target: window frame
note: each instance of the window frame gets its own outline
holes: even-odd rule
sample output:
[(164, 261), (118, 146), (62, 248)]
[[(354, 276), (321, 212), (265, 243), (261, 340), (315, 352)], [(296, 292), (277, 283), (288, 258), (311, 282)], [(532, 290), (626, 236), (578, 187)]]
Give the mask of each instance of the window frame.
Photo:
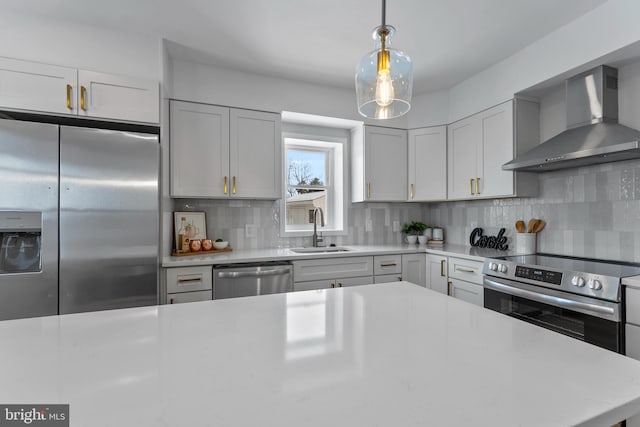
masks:
[[(304, 186), (291, 186), (288, 182), (288, 150), (292, 145), (296, 149), (303, 147), (312, 151), (319, 151), (326, 150), (329, 154), (326, 167), (325, 185), (321, 188), (327, 188), (327, 206), (332, 206), (334, 213), (331, 217), (331, 223), (326, 223), (324, 227), (318, 227), (318, 231), (327, 236), (347, 235), (348, 220), (349, 180), (349, 139), (348, 132), (343, 129), (321, 128), (314, 126), (294, 125), (295, 130), (283, 131), (282, 136), (283, 152), (283, 195), (280, 203), (281, 219), (280, 223), (281, 237), (309, 237), (314, 229), (312, 224), (295, 226), (287, 225), (286, 210), (286, 200), (288, 196), (288, 189), (292, 187), (305, 188)], [(319, 186), (309, 186), (309, 188), (315, 189)], [(316, 144), (318, 147), (308, 148)]]

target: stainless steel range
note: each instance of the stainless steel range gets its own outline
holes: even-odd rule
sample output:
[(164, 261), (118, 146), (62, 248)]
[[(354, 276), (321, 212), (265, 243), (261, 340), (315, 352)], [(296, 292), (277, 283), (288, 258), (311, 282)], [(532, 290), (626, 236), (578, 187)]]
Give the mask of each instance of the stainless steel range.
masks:
[(628, 264), (543, 254), (514, 256), (486, 260), (483, 267), (484, 301), (485, 307), (531, 323), (620, 353), (624, 353), (623, 345), (621, 278), (640, 275), (640, 266)]

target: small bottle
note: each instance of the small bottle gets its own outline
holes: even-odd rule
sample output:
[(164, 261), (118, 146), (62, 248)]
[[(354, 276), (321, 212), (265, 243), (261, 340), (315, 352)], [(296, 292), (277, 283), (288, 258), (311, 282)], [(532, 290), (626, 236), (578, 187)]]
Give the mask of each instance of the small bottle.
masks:
[(181, 253), (182, 252), (190, 252), (189, 245), (189, 239), (187, 236), (187, 228), (188, 224), (186, 221), (186, 217), (181, 217), (181, 223), (180, 227), (178, 231), (178, 239), (177, 246), (178, 244), (177, 252)]

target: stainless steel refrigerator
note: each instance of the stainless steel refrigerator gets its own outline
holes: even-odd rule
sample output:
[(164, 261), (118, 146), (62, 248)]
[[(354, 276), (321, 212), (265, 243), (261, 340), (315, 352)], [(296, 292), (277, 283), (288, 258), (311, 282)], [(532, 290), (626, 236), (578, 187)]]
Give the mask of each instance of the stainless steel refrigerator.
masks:
[(0, 120), (0, 270), (0, 319), (8, 319), (131, 307), (156, 304), (158, 300), (159, 184), (159, 146), (158, 135), (12, 120)]

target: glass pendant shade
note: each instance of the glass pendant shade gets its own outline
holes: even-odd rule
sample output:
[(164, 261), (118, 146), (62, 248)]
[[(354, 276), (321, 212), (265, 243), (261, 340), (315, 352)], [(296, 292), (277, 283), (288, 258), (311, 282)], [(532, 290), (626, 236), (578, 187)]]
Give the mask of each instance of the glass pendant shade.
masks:
[(359, 113), (365, 117), (379, 119), (388, 119), (401, 116), (409, 111), (412, 92), (413, 74), (411, 59), (401, 51), (390, 47), (392, 37), (395, 32), (394, 26), (382, 25), (374, 30), (373, 37), (375, 41), (375, 46), (374, 50), (365, 55), (359, 63), (356, 70), (356, 90)]

